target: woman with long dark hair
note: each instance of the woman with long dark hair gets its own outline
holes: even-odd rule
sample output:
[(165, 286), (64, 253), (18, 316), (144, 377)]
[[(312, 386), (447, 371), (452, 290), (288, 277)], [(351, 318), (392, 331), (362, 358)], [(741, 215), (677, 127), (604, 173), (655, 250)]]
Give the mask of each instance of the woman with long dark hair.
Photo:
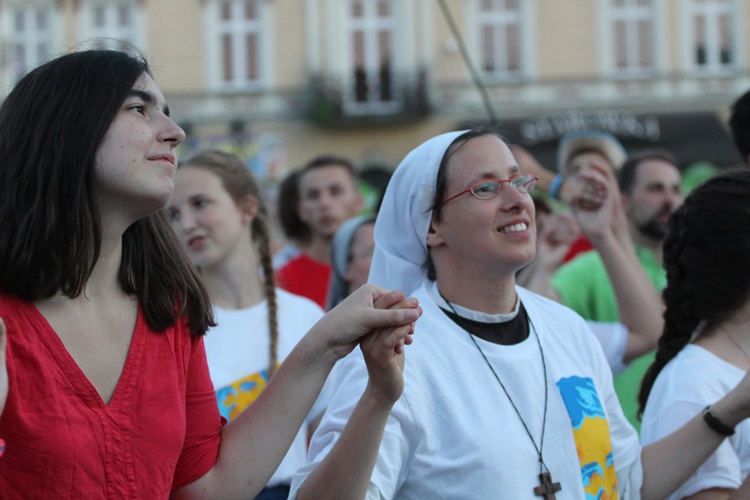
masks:
[(663, 294), (665, 305), (665, 323), (655, 360), (644, 378), (639, 398), (640, 408), (643, 413), (642, 442), (648, 444), (669, 435), (699, 414), (715, 432), (709, 438), (720, 445), (670, 498), (728, 499), (750, 497), (750, 482), (746, 481), (750, 467), (750, 421), (744, 420), (749, 410), (737, 411), (737, 400), (747, 399), (740, 384), (750, 367), (750, 248), (750, 170), (743, 168), (719, 174), (695, 189), (672, 217), (664, 246), (664, 260), (668, 282)]
[(0, 468), (0, 491), (4, 498), (139, 498), (252, 496), (261, 489), (280, 462), (336, 360), (353, 349), (361, 336), (373, 331), (385, 357), (401, 346), (419, 312), (413, 301), (402, 302), (397, 310), (375, 310), (395, 305), (404, 295), (369, 286), (317, 323), (287, 358), (253, 408), (225, 426), (219, 415), (207, 367), (202, 335), (213, 322), (208, 296), (175, 235), (164, 207), (172, 194), (176, 147), (185, 135), (169, 116), (169, 109), (143, 58), (116, 51), (84, 51), (63, 56), (38, 67), (19, 81), (0, 107), (0, 322), (0, 434), (6, 445)]

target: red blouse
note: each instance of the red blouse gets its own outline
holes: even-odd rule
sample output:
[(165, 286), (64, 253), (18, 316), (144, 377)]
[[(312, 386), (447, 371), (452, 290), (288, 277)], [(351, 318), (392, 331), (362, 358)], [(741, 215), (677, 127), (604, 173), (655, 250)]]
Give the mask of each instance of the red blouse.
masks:
[(8, 498), (167, 498), (172, 490), (198, 479), (212, 468), (217, 459), (222, 423), (208, 371), (202, 338), (192, 338), (184, 322), (159, 334), (150, 330), (140, 310), (126, 362), (112, 399), (107, 406), (67, 351), (59, 338), (33, 304), (0, 294), (0, 314), (7, 326), (7, 364), (9, 379), (9, 394), (0, 421), (0, 437), (6, 441), (6, 452), (0, 459), (0, 497)]

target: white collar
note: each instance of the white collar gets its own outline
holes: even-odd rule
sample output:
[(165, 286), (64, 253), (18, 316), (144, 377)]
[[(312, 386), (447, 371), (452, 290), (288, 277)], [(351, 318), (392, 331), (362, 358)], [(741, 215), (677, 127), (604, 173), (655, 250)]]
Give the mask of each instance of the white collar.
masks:
[(501, 323), (509, 321), (516, 317), (520, 309), (520, 301), (517, 297), (513, 312), (508, 313), (490, 314), (470, 309), (454, 303), (447, 302), (439, 292), (436, 281), (429, 281), (426, 286), (428, 293), (438, 306), (446, 310), (453, 310), (456, 314), (462, 318), (484, 323)]

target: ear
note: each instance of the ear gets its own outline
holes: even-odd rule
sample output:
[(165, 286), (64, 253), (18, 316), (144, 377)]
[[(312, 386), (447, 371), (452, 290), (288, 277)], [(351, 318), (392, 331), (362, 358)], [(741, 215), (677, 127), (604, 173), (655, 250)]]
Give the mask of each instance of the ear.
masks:
[(242, 215), (243, 222), (252, 223), (257, 214), (258, 208), (258, 201), (256, 197), (251, 195), (247, 195), (238, 201), (237, 205)]
[(433, 216), (430, 222), (427, 236), (426, 241), (428, 247), (435, 247), (445, 243), (439, 230), (440, 228), (440, 223), (436, 222)]

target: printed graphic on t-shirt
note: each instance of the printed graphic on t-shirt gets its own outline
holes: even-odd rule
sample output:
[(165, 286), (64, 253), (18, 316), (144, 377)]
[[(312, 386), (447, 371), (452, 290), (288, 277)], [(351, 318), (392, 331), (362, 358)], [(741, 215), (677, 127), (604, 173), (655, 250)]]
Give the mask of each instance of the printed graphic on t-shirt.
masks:
[(572, 423), (574, 437), (581, 468), (584, 491), (586, 500), (614, 500), (618, 498), (617, 479), (613, 461), (612, 448), (608, 422), (594, 384), (591, 378), (574, 377), (560, 379), (557, 384)]
[(269, 380), (267, 369), (262, 371), (252, 374), (216, 391), (218, 404), (221, 415), (229, 421), (236, 417), (246, 408), (252, 404), (266, 386)]

